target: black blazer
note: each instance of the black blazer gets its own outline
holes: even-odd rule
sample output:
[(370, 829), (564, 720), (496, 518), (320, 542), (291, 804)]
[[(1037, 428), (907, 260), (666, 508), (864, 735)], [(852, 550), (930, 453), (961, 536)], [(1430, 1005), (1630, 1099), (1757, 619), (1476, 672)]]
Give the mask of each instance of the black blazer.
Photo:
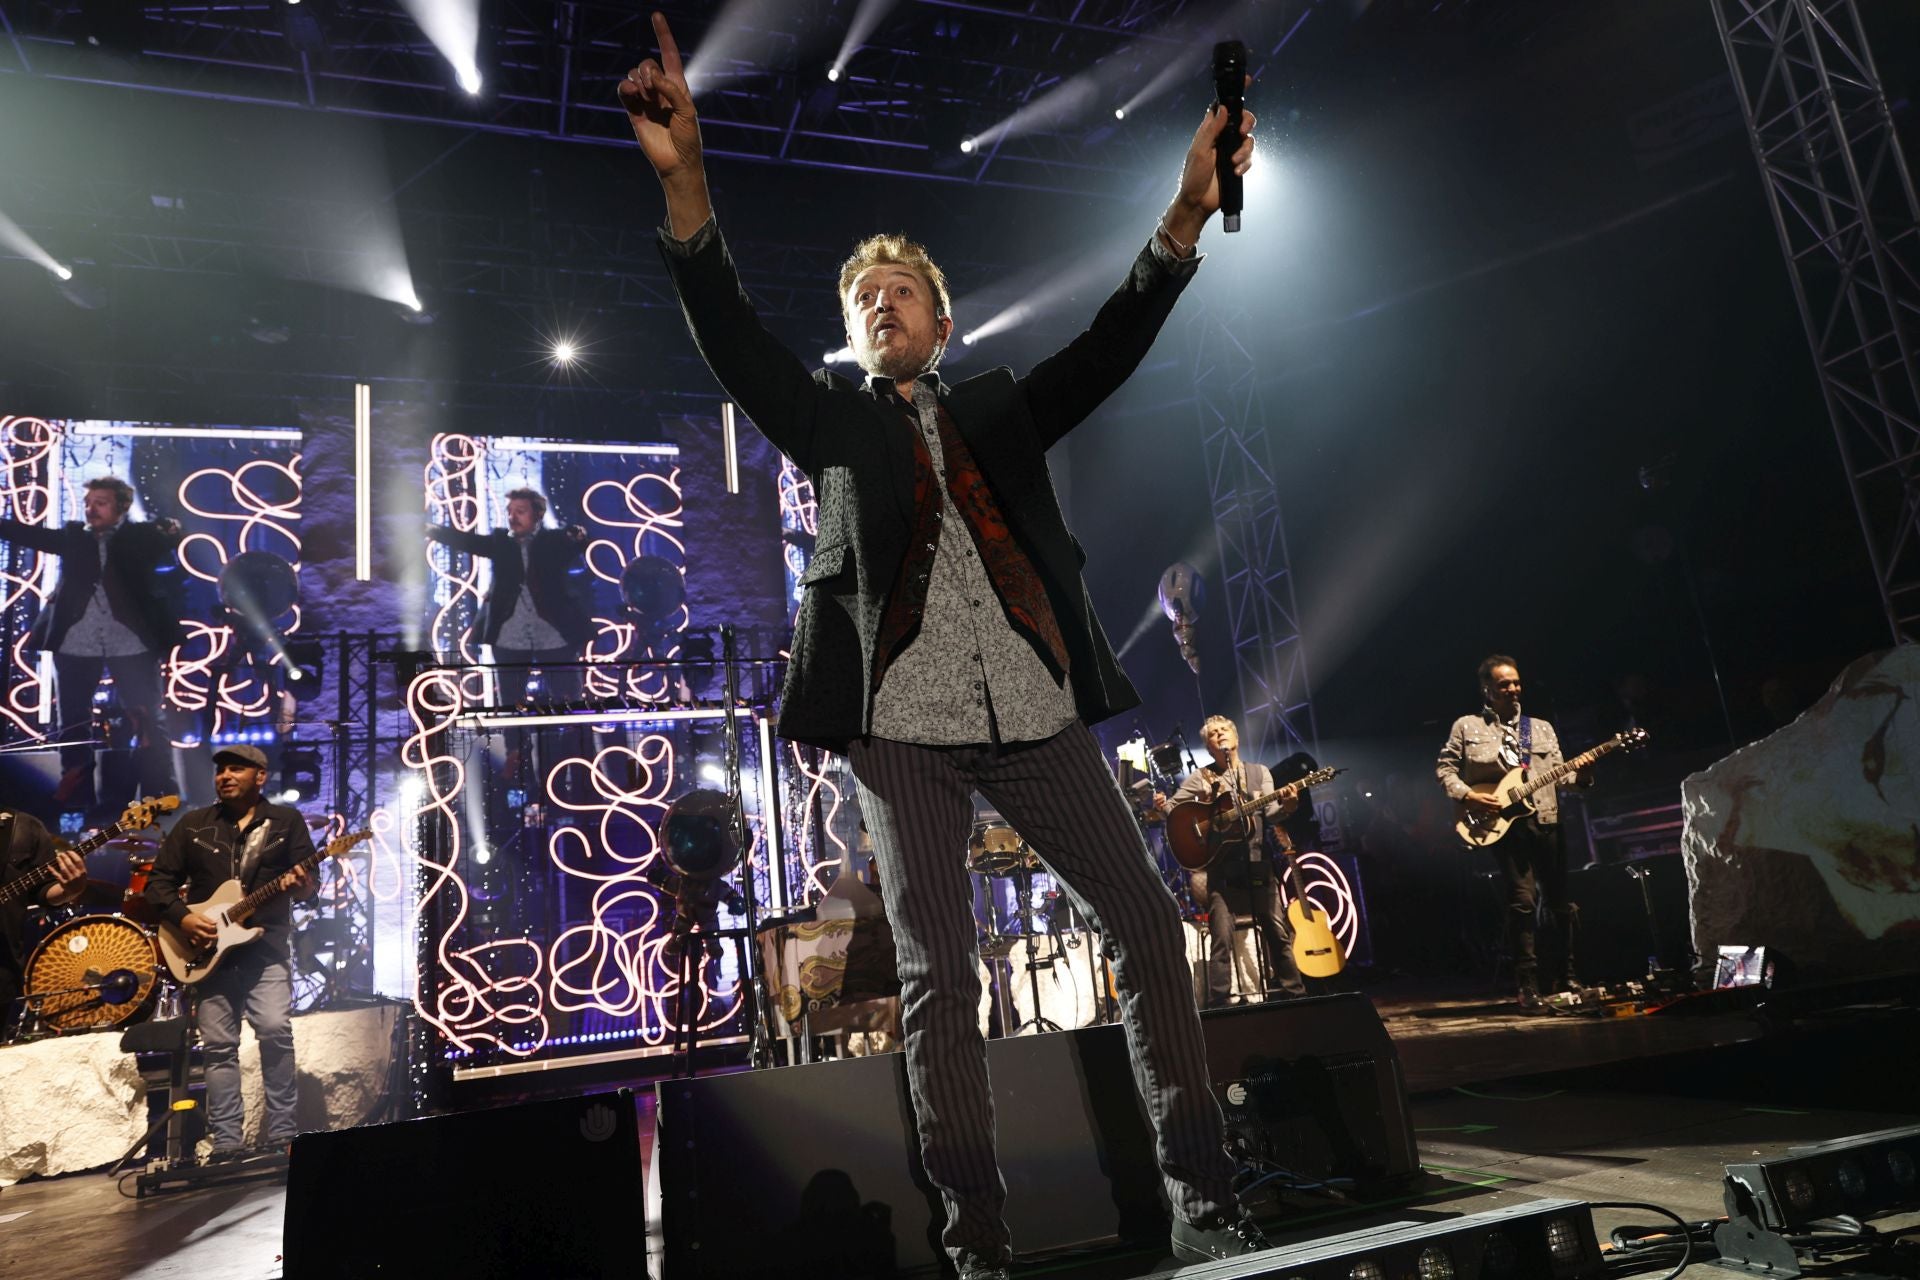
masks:
[[(112, 614), (153, 650), (163, 654), (185, 638), (181, 620), (184, 576), (175, 554), (181, 537), (176, 527), (127, 520), (110, 539), (105, 566), (107, 597)], [(29, 635), (31, 646), (56, 652), (69, 630), (80, 618), (103, 575), (94, 535), (80, 522), (71, 522), (57, 529), (0, 519), (0, 538), (62, 557), (61, 575), (52, 600), (40, 612)]]
[[(838, 751), (869, 732), (875, 641), (913, 522), (912, 437), (899, 412), (842, 375), (808, 369), (764, 328), (743, 291), (723, 239), (716, 234), (690, 257), (662, 250), (697, 346), (721, 384), (764, 435), (813, 481), (818, 502), (818, 537), (794, 630), (778, 725), (782, 737)], [(1021, 379), (1002, 366), (939, 390), (939, 396), (991, 487), (1017, 541), (1040, 573), (1068, 650), (1078, 715), (1091, 724), (1137, 705), (1140, 698), (1115, 659), (1080, 575), (1085, 554), (1064, 523), (1044, 453), (1120, 386), (1144, 358), (1191, 273), (1157, 264), (1148, 246), (1084, 332)]]
[[(535, 610), (571, 645), (583, 648), (595, 633), (587, 568), (584, 561), (585, 542), (566, 531), (543, 527), (535, 532), (527, 559), (531, 576), (530, 587)], [(519, 548), (509, 531), (503, 528), (484, 534), (456, 530), (446, 526), (430, 524), (425, 527), (429, 539), (493, 561), (493, 579), (476, 624), (481, 641), (492, 646), (512, 612), (523, 583), (523, 566)]]

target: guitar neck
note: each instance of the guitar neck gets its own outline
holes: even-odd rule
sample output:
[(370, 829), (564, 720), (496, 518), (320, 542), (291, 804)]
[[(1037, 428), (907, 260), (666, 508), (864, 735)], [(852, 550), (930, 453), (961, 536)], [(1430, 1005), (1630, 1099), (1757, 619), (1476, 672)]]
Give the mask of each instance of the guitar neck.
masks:
[(1602, 743), (1579, 755), (1563, 762), (1528, 784), (1522, 791), (1523, 795), (1531, 795), (1568, 777), (1598, 760), (1622, 744), (1617, 738)]
[(1229, 821), (1237, 821), (1263, 809), (1269, 805), (1283, 800), (1289, 796), (1298, 792), (1301, 784), (1295, 781), (1267, 793), (1239, 803), (1227, 814)]
[[(7, 904), (21, 899), (53, 880), (56, 873), (55, 863), (47, 862), (0, 888), (0, 904)], [(126, 832), (125, 823), (116, 822), (73, 847), (72, 851), (83, 857)]]
[(327, 856), (327, 849), (322, 849), (288, 868), (286, 872), (278, 873), (266, 883), (245, 896), (228, 911), (228, 918), (236, 922), (242, 921), (258, 909), (287, 891), (281, 887), (282, 876), (296, 870), (305, 870), (310, 874), (315, 871), (320, 861)]

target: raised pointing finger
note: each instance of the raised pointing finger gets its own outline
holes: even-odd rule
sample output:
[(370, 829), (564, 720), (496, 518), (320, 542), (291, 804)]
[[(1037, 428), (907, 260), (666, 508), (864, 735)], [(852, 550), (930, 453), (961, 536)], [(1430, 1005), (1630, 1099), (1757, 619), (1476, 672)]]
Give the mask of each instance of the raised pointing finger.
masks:
[(683, 65), (679, 50), (663, 13), (656, 11), (652, 14), (652, 26), (660, 48), (662, 67), (669, 76), (676, 79), (683, 79)]

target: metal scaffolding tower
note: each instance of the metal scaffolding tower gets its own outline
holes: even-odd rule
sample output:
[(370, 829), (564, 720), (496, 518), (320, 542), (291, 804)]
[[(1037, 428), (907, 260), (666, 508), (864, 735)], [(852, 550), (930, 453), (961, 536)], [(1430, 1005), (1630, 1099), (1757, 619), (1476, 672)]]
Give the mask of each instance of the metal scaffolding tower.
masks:
[(1317, 750), (1317, 731), (1280, 502), (1257, 378), (1257, 361), (1242, 343), (1240, 335), (1259, 331), (1244, 312), (1208, 307), (1197, 315), (1190, 328), (1195, 404), (1220, 555), (1219, 575), (1224, 591), (1242, 705), (1240, 731), (1244, 756), (1269, 763), (1297, 749)]
[(1920, 206), (1854, 0), (1711, 0), (1719, 28), (1859, 515), (1887, 619), (1897, 642), (1920, 639), (1920, 353)]

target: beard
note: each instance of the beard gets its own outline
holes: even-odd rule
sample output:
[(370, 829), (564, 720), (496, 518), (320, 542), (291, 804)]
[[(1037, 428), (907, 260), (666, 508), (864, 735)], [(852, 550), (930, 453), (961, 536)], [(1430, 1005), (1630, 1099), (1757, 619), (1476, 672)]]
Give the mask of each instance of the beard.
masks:
[(913, 347), (894, 347), (879, 352), (870, 346), (862, 355), (861, 366), (866, 372), (898, 382), (916, 377), (937, 367), (944, 352), (944, 344), (935, 343), (930, 350)]

